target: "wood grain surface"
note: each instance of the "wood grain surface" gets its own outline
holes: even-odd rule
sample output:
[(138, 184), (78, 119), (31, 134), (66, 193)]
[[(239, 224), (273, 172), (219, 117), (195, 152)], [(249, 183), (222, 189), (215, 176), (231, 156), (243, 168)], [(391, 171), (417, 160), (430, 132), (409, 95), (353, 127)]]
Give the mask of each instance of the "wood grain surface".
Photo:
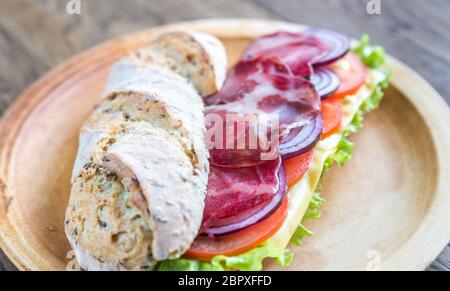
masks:
[[(228, 17), (269, 18), (286, 20), (314, 26), (328, 27), (344, 32), (353, 37), (357, 37), (367, 31), (374, 41), (386, 47), (387, 51), (409, 65), (429, 81), (446, 100), (450, 104), (450, 38), (448, 34), (450, 27), (450, 1), (444, 0), (381, 0), (381, 15), (370, 15), (366, 12), (366, 0), (324, 0), (320, 1), (308, 0), (249, 0), (245, 1), (231, 0), (153, 0), (132, 0), (128, 1), (114, 0), (81, 0), (82, 8), (81, 15), (70, 15), (66, 13), (67, 0), (1, 0), (0, 5), (0, 115), (19, 93), (49, 70), (70, 57), (102, 41), (130, 32), (170, 22), (194, 19)], [(446, 248), (440, 256), (428, 269), (432, 270), (450, 270), (450, 247)], [(0, 251), (0, 270), (16, 270), (13, 266)]]

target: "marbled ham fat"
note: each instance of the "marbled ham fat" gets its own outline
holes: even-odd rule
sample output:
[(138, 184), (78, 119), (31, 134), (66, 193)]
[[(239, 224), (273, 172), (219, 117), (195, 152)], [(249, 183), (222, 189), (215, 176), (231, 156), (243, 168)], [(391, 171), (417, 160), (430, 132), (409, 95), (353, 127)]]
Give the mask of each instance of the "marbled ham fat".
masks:
[(215, 222), (214, 220), (238, 215), (243, 212), (250, 210), (260, 205), (264, 205), (271, 201), (273, 197), (280, 189), (280, 185), (285, 183), (280, 183), (278, 172), (282, 166), (281, 159), (269, 161), (259, 166), (230, 169), (211, 166), (208, 184), (207, 194), (205, 204), (205, 208), (202, 225), (203, 230)]
[[(276, 151), (277, 141), (288, 134), (291, 129), (304, 126), (313, 121), (314, 116), (320, 113), (320, 98), (311, 82), (305, 79), (291, 75), (286, 67), (275, 58), (268, 58), (264, 57), (250, 61), (243, 61), (236, 65), (230, 73), (222, 90), (207, 99), (207, 114), (216, 114), (222, 116), (223, 143), (220, 148), (210, 149), (211, 163), (217, 166), (237, 167), (244, 166), (253, 166), (261, 164), (260, 153), (265, 152)], [(234, 144), (234, 139), (238, 138), (236, 129), (233, 136), (228, 135), (226, 130), (230, 125), (225, 118), (227, 114), (244, 116), (241, 120), (248, 116), (256, 116), (257, 121), (256, 126), (245, 125), (245, 140), (249, 143), (251, 134), (259, 137), (258, 148), (245, 147), (245, 149), (227, 148), (227, 144)], [(262, 141), (267, 141), (271, 144), (260, 147)], [(262, 133), (266, 135), (263, 139)], [(277, 158), (276, 154), (273, 158)]]
[(267, 35), (260, 38), (255, 41), (249, 46), (244, 54), (244, 60), (250, 60), (265, 56), (273, 56), (279, 58), (283, 63), (287, 65), (292, 73), (297, 76), (310, 77), (313, 72), (311, 64), (312, 64), (324, 57), (329, 51), (328, 47), (316, 37), (306, 34), (287, 32), (278, 32), (273, 34)]

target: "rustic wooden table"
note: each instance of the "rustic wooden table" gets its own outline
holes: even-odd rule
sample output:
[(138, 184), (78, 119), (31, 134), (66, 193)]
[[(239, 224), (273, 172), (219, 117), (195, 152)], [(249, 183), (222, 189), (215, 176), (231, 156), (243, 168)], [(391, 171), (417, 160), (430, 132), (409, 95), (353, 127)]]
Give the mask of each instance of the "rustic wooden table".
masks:
[[(81, 15), (71, 15), (66, 12), (66, 5), (70, 0), (1, 0), (0, 5), (0, 115), (19, 93), (49, 70), (73, 55), (107, 39), (130, 32), (170, 22), (207, 18), (239, 17), (280, 19), (339, 30), (353, 37), (358, 37), (366, 31), (372, 36), (372, 41), (384, 45), (388, 52), (411, 66), (430, 82), (450, 104), (450, 18), (450, 0), (379, 0), (381, 4), (381, 14), (368, 14), (366, 3), (370, 0), (276, 0), (145, 0), (79, 0), (81, 4)], [(450, 270), (450, 247), (447, 247), (429, 268), (429, 270)], [(0, 270), (15, 270), (15, 268), (0, 250)]]

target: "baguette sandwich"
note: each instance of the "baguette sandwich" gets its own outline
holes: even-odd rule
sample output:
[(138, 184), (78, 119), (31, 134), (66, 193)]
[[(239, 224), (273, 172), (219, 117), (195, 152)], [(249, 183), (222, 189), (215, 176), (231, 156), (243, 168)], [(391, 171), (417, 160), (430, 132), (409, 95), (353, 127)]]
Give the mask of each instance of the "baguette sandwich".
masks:
[(88, 270), (262, 270), (264, 260), (270, 258), (283, 266), (290, 263), (292, 255), (287, 248), (289, 243), (300, 244), (304, 237), (313, 234), (302, 223), (307, 219), (320, 217), (319, 209), (325, 202), (318, 193), (320, 181), (335, 161), (342, 165), (351, 157), (353, 145), (346, 136), (361, 130), (363, 114), (377, 108), (391, 73), (384, 66), (384, 52), (382, 48), (369, 46), (367, 35), (358, 43), (339, 33), (321, 29), (310, 29), (300, 32), (278, 32), (260, 37), (250, 44), (237, 64), (226, 75), (226, 54), (223, 45), (212, 36), (195, 32), (174, 32), (163, 35), (144, 49), (117, 62), (113, 67), (105, 90), (92, 114), (81, 129), (79, 148), (73, 171), (71, 196), (66, 215), (66, 233), (81, 266)]

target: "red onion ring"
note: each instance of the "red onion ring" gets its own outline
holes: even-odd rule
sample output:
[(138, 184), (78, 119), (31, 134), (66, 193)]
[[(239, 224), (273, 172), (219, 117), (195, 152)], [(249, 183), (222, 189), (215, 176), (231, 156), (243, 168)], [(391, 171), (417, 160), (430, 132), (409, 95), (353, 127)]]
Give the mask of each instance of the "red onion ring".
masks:
[(319, 140), (322, 132), (322, 128), (323, 120), (322, 115), (323, 114), (319, 113), (314, 116), (310, 122), (303, 126), (298, 128), (294, 128), (281, 142), (279, 149), (283, 160), (291, 158), (305, 153), (313, 149)]
[[(279, 170), (278, 176), (279, 182), (279, 188), (273, 199), (258, 211), (242, 220), (227, 225), (215, 227), (211, 227), (204, 231), (201, 235), (206, 235), (212, 237), (218, 236), (222, 236), (236, 232), (242, 230), (258, 223), (262, 221), (268, 217), (276, 211), (280, 207), (285, 196), (287, 192), (286, 180), (286, 176), (285, 171), (282, 165)], [(220, 222), (216, 222), (216, 224), (220, 224)]]
[(319, 59), (314, 62), (313, 65), (318, 67), (327, 65), (339, 59), (345, 55), (350, 49), (350, 38), (340, 33), (331, 30), (314, 28), (306, 31), (313, 36), (317, 37), (321, 41), (331, 50)]
[(340, 85), (340, 80), (338, 76), (332, 71), (325, 68), (317, 68), (311, 78), (311, 81), (314, 85), (319, 95), (323, 99), (329, 97), (335, 92), (337, 91)]

